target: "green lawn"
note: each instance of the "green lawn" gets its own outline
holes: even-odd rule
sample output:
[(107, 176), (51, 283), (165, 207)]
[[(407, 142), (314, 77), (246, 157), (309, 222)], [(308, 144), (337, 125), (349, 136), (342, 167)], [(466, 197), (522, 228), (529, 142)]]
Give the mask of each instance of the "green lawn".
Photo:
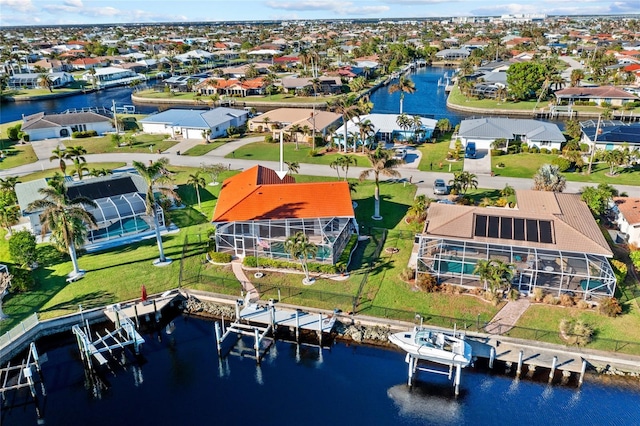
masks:
[(181, 153), (181, 155), (192, 156), (201, 156), (210, 152), (225, 144), (227, 141), (216, 141), (218, 140), (205, 144), (197, 145), (186, 151)]
[(87, 150), (87, 154), (112, 153), (140, 153), (157, 152), (157, 150), (163, 151), (177, 144), (177, 140), (167, 140), (168, 135), (144, 134), (135, 136), (136, 143), (132, 146), (116, 146), (111, 140), (111, 135), (88, 138), (83, 138), (68, 140), (64, 141), (65, 147), (78, 146), (82, 146)]
[(450, 135), (447, 137), (438, 137), (436, 144), (426, 143), (421, 145), (417, 148), (422, 154), (422, 158), (418, 170), (425, 171), (454, 172), (463, 171), (463, 159), (456, 161), (447, 161), (447, 154), (450, 149)]
[(0, 125), (0, 150), (2, 150), (4, 154), (4, 159), (0, 160), (0, 168), (5, 169), (11, 168), (35, 162), (37, 158), (30, 144), (19, 144), (18, 141), (11, 141), (7, 136), (7, 129), (21, 123), (21, 119), (17, 121), (5, 123)]
[[(20, 177), (19, 180), (21, 182), (25, 182), (43, 178), (48, 178), (53, 176), (56, 172), (60, 174), (60, 169), (57, 168), (53, 169), (48, 169), (41, 171), (36, 172)], [(127, 164), (124, 162), (106, 162), (102, 163), (86, 163), (86, 165), (89, 170), (94, 169), (104, 169), (111, 170), (125, 166)], [(71, 173), (72, 169), (67, 165), (67, 173)]]
[[(563, 343), (559, 335), (559, 324), (563, 318), (572, 319), (579, 319), (590, 325), (595, 330), (594, 339), (587, 347), (593, 349), (614, 350), (614, 344), (610, 340), (619, 340), (640, 343), (640, 313), (635, 302), (628, 302), (623, 305), (624, 314), (615, 318), (606, 317), (591, 310), (580, 310), (576, 308), (566, 308), (541, 304), (532, 304), (518, 321), (517, 326), (551, 331), (544, 335), (538, 333), (537, 339), (559, 344)], [(508, 334), (514, 337), (533, 338), (531, 330), (515, 329)], [(640, 356), (640, 344), (625, 347), (620, 349), (622, 352), (633, 353)]]
[[(338, 157), (345, 154), (341, 152), (333, 151), (314, 157), (310, 156), (311, 146), (300, 142), (298, 145), (298, 150), (295, 149), (295, 143), (291, 142), (284, 143), (284, 157), (285, 161), (302, 163), (319, 164), (324, 164), (328, 165)], [(248, 159), (257, 161), (261, 160), (268, 161), (279, 161), (279, 143), (256, 142), (239, 148), (232, 154), (227, 155), (227, 158), (237, 158)], [(356, 159), (358, 167), (370, 167), (370, 163), (364, 154), (350, 152), (346, 154), (352, 156)], [(344, 172), (341, 171), (341, 177)]]
[[(544, 164), (549, 164), (559, 155), (553, 154), (529, 153), (520, 153), (498, 156), (492, 156), (492, 167), (496, 175), (520, 178), (532, 178), (540, 167)], [(618, 174), (614, 176), (608, 176), (609, 166), (605, 163), (594, 163), (592, 166), (592, 172), (590, 175), (586, 174), (587, 167), (583, 168), (583, 172), (564, 172), (563, 174), (568, 181), (572, 181), (596, 183), (602, 183), (626, 185), (637, 185), (640, 181), (640, 165), (627, 168), (618, 168)], [(497, 163), (503, 163), (505, 168), (498, 168)]]

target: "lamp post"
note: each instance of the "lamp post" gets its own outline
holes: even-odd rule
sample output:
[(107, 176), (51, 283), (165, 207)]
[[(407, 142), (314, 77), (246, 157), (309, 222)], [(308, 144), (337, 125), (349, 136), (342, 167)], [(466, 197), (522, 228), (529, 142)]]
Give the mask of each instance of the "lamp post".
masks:
[(595, 134), (589, 162), (588, 173), (586, 174), (590, 175), (592, 170), (592, 165), (594, 158), (596, 149), (596, 145), (599, 132), (600, 132), (601, 116), (602, 115), (599, 115)]

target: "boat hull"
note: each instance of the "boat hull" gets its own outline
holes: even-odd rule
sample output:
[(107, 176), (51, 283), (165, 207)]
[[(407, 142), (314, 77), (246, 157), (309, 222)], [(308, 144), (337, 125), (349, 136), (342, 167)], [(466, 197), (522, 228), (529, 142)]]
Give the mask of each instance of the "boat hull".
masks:
[(472, 359), (472, 355), (471, 346), (461, 338), (455, 337), (451, 334), (436, 331), (415, 329), (415, 331), (396, 333), (389, 336), (389, 341), (416, 358), (441, 364), (465, 367), (471, 363)]

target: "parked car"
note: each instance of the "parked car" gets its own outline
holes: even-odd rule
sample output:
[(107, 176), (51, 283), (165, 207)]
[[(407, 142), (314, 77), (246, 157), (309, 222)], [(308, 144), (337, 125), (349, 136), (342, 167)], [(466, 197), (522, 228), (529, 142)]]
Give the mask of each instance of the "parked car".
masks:
[(433, 191), (435, 195), (447, 195), (449, 192), (448, 187), (443, 179), (436, 179), (434, 182), (433, 187)]
[(476, 157), (476, 146), (475, 142), (468, 142), (465, 149), (465, 158), (470, 158), (475, 159)]
[(393, 158), (397, 160), (403, 160), (405, 159), (407, 154), (407, 150), (404, 148), (394, 148), (394, 154)]

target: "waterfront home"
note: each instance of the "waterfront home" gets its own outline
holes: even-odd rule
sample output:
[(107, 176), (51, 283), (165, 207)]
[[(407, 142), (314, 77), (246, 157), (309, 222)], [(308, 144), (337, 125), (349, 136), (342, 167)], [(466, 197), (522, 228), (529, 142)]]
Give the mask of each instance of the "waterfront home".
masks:
[(279, 133), (290, 133), (292, 126), (298, 125), (301, 131), (307, 127), (308, 131), (303, 137), (311, 137), (314, 128), (317, 135), (322, 135), (323, 139), (336, 125), (341, 119), (341, 115), (336, 113), (320, 110), (314, 110), (310, 108), (280, 108), (255, 116), (248, 121), (248, 131), (267, 131), (271, 130), (274, 137), (279, 138)]
[(580, 200), (580, 195), (541, 191), (521, 190), (516, 192), (517, 204), (515, 208), (492, 208), (434, 203), (429, 206), (428, 217), (423, 233), (419, 237), (416, 274), (432, 274), (439, 282), (465, 286), (483, 286), (475, 267), (479, 260), (499, 260), (513, 265), (515, 273), (512, 283), (519, 291), (529, 292), (539, 288), (558, 297), (562, 294), (579, 295), (586, 299), (593, 297), (614, 297), (616, 286), (616, 279), (608, 259), (613, 257), (612, 252), (586, 204)]
[(458, 133), (453, 136), (458, 138), (466, 148), (468, 142), (475, 142), (477, 149), (491, 149), (494, 142), (499, 139), (506, 140), (507, 145), (513, 142), (520, 142), (525, 143), (530, 147), (534, 147), (559, 150), (566, 139), (556, 124), (531, 119), (489, 118), (467, 119), (461, 121)]
[[(313, 78), (286, 77), (281, 79), (281, 84), (285, 92), (306, 95), (313, 95)], [(342, 82), (340, 77), (334, 77), (320, 76), (318, 80), (317, 94), (339, 94), (342, 90)]]
[(134, 82), (146, 81), (147, 79), (145, 75), (137, 73), (133, 71), (121, 68), (113, 67), (105, 67), (103, 68), (95, 68), (95, 75), (88, 71), (82, 74), (82, 79), (93, 84), (95, 81), (95, 87), (99, 88), (114, 87), (112, 86), (125, 85)]
[(554, 94), (559, 105), (575, 104), (577, 102), (591, 102), (601, 106), (605, 103), (614, 106), (622, 106), (628, 103), (640, 101), (638, 97), (621, 89), (611, 86), (603, 86), (601, 87), (571, 87), (556, 91)]
[(243, 80), (237, 79), (210, 78), (203, 80), (194, 86), (196, 91), (204, 95), (209, 95), (216, 94), (230, 96), (239, 96), (244, 97), (252, 95), (263, 95), (266, 85), (262, 77), (257, 77), (257, 78)]
[[(402, 115), (396, 114), (367, 114), (352, 119), (347, 122), (347, 135), (351, 135), (355, 139), (358, 145), (362, 144), (360, 133), (359, 123), (369, 120), (373, 126), (373, 133), (366, 137), (364, 142), (366, 146), (372, 141), (384, 143), (407, 142), (414, 139), (418, 143), (431, 139), (438, 120), (420, 117), (420, 127), (414, 127), (415, 122), (409, 127), (400, 126), (398, 118)], [(333, 133), (334, 143), (344, 146), (345, 125), (344, 124)], [(407, 116), (413, 120), (414, 116)], [(351, 141), (348, 145), (354, 145)]]
[(335, 264), (348, 243), (351, 236), (358, 228), (355, 218), (348, 182), (344, 181), (296, 183), (293, 177), (287, 175), (281, 180), (275, 171), (258, 165), (225, 180), (222, 186), (212, 219), (215, 229), (216, 250), (240, 257), (249, 256), (285, 259), (291, 258), (284, 245), (287, 238), (302, 231), (318, 249), (313, 262)]
[(626, 243), (640, 246), (640, 198), (624, 197), (614, 197), (612, 201), (612, 210), (614, 217), (614, 222), (618, 225), (621, 236)]
[(438, 52), (435, 55), (438, 60), (446, 60), (444, 61), (453, 60), (464, 60), (470, 56), (471, 52), (468, 48), (461, 48), (457, 49), (445, 49)]
[(640, 148), (640, 123), (630, 123), (614, 120), (600, 120), (600, 124), (597, 120), (590, 120), (580, 123), (582, 130), (581, 143), (586, 143), (598, 150), (604, 150), (621, 149), (628, 146), (632, 151), (635, 148)]
[(59, 114), (47, 114), (43, 112), (23, 117), (21, 130), (28, 135), (31, 142), (53, 138), (67, 138), (72, 136), (73, 132), (82, 131), (95, 131), (100, 135), (113, 131), (114, 127), (111, 118), (92, 112), (71, 112)]
[[(65, 181), (69, 198), (86, 197), (92, 200), (98, 205), (94, 207), (85, 207), (96, 219), (97, 227), (88, 230), (86, 247), (95, 244), (103, 244), (107, 241), (115, 245), (119, 240), (143, 233), (150, 233), (154, 220), (146, 214), (145, 194), (147, 189), (146, 181), (139, 174), (126, 172), (74, 181), (68, 176)], [(26, 221), (26, 228), (36, 235), (41, 234), (40, 211), (29, 212), (25, 209), (31, 202), (43, 198), (39, 190), (47, 186), (47, 179), (43, 178), (32, 181), (17, 184), (15, 190), (24, 220), (22, 227)], [(162, 208), (157, 212), (160, 225), (162, 229), (166, 228)]]
[(223, 107), (219, 107), (208, 110), (199, 110), (171, 109), (155, 114), (149, 116), (139, 121), (145, 133), (158, 134), (168, 134), (173, 138), (180, 137), (186, 139), (203, 139), (207, 136), (211, 138), (226, 136), (227, 129), (232, 126), (237, 128), (246, 124), (250, 112), (237, 109)]
[[(31, 89), (40, 88), (41, 73), (18, 73), (10, 76), (7, 82), (7, 87), (10, 89)], [(73, 75), (67, 72), (49, 72), (47, 73), (52, 83), (52, 88), (61, 88), (74, 81)]]

